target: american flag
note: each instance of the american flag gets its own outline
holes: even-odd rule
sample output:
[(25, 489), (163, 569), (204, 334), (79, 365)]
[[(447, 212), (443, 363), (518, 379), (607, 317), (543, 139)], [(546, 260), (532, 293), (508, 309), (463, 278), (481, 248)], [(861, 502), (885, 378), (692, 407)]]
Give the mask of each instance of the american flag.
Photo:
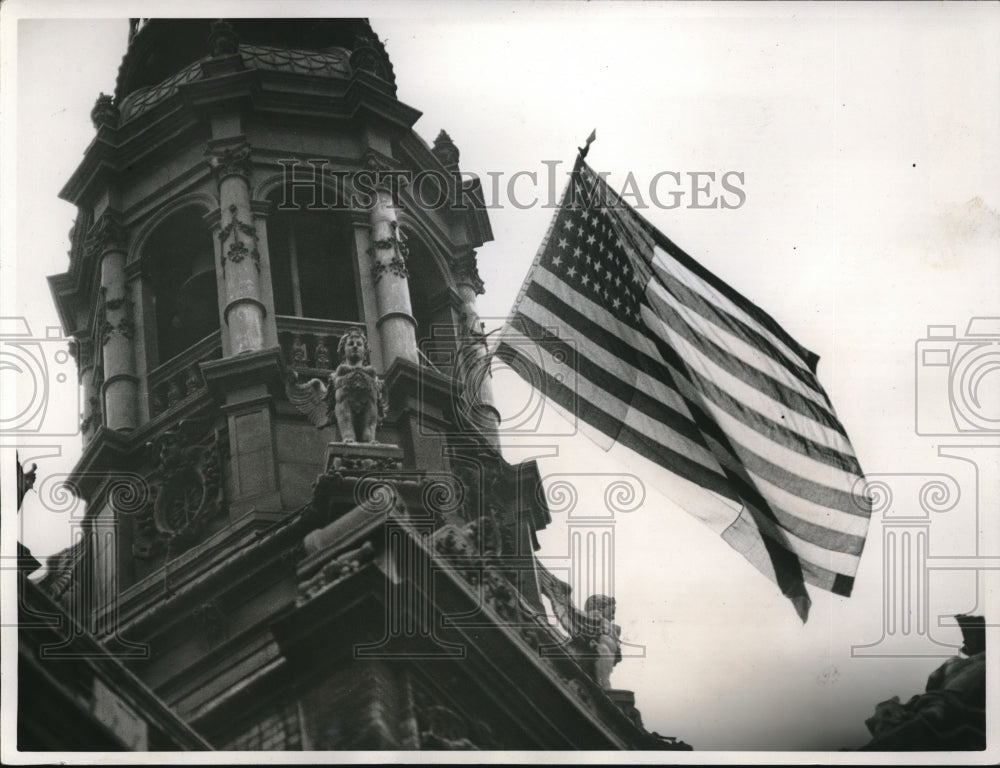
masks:
[(776, 582), (805, 622), (810, 604), (805, 583), (848, 597), (869, 526), (870, 504), (860, 492), (863, 474), (844, 429), (816, 376), (817, 356), (800, 345), (767, 314), (708, 271), (638, 215), (580, 157), (562, 201), (500, 337), (495, 354), (588, 429), (583, 431), (607, 447), (617, 441), (670, 471), (671, 483), (657, 486), (708, 525), (759, 570)]

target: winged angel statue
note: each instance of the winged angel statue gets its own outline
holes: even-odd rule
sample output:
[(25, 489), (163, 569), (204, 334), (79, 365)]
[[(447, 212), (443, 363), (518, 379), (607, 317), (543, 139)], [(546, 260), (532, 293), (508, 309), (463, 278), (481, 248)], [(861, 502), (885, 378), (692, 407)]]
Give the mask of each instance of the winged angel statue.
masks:
[(613, 668), (621, 659), (620, 627), (614, 623), (615, 611), (615, 598), (597, 594), (588, 597), (581, 612), (571, 602), (571, 586), (556, 577), (538, 563), (539, 582), (542, 592), (549, 598), (556, 618), (570, 636), (570, 648), (576, 650), (579, 658), (592, 660), (592, 673), (597, 683), (605, 690), (610, 689), (610, 675)]
[(294, 377), (286, 383), (286, 393), (289, 400), (318, 430), (335, 423), (344, 443), (376, 443), (376, 430), (386, 412), (381, 380), (369, 362), (369, 346), (366, 336), (359, 328), (351, 328), (341, 338), (338, 345), (339, 365), (329, 377), (329, 385), (316, 377), (303, 384)]

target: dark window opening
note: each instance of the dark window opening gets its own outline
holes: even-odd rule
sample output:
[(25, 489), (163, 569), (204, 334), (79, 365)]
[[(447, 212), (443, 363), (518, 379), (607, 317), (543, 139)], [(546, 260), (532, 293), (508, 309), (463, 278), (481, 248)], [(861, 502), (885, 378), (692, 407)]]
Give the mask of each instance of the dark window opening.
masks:
[(407, 240), (408, 254), (407, 259), (409, 288), (412, 314), (416, 322), (416, 339), (418, 347), (426, 356), (434, 357), (441, 348), (455, 333), (447, 299), (448, 282), (442, 274), (432, 256), (420, 240), (411, 235)]
[(211, 232), (204, 224), (198, 211), (187, 209), (170, 218), (153, 235), (147, 254), (156, 311), (158, 362), (162, 364), (220, 328), (215, 257)]
[(330, 211), (276, 211), (268, 226), (268, 241), (276, 314), (281, 315), (356, 322), (360, 320), (353, 259), (352, 230), (344, 218)]

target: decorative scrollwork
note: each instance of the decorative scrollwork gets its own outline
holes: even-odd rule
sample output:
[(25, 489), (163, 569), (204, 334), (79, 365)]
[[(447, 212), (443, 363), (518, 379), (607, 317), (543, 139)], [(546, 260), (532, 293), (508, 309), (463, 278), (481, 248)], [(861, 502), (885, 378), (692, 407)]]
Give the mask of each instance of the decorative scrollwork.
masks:
[(154, 455), (157, 468), (149, 478), (149, 501), (135, 514), (133, 552), (136, 557), (145, 558), (164, 548), (176, 554), (195, 543), (207, 524), (225, 511), (224, 487), (222, 482), (219, 437), (214, 433), (208, 438), (195, 443), (187, 436), (186, 423), (182, 423), (162, 434), (146, 446)]
[(626, 513), (634, 511), (640, 507), (645, 499), (645, 486), (639, 478), (634, 476), (629, 476), (613, 480), (605, 489), (604, 499), (607, 509), (615, 513)]

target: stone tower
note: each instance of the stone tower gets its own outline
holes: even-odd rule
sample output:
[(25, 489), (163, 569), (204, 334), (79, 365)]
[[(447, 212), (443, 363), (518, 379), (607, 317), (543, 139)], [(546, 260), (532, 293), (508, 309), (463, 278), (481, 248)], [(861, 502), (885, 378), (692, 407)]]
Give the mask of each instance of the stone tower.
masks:
[[(443, 130), (431, 147), (411, 129), (420, 114), (397, 98), (393, 69), (384, 47), (365, 20), (135, 20), (113, 96), (100, 95), (92, 113), (96, 136), (61, 195), (78, 207), (68, 272), (50, 279), (63, 324), (73, 337), (83, 393), (85, 447), (72, 479), (88, 510), (78, 545), (53, 562), (46, 586), (100, 642), (215, 747), (232, 749), (677, 748), (674, 742), (646, 733), (628, 696), (600, 687), (584, 636), (569, 638), (545, 619), (534, 536), (549, 520), (534, 462), (511, 466), (502, 457), (475, 297), (483, 291), (475, 251), (492, 237), (478, 184), (458, 177), (459, 150)], [(383, 402), (375, 442), (350, 442), (328, 408), (347, 339), (364, 336)], [(299, 402), (302, 392), (320, 393), (311, 412)], [(331, 423), (317, 430), (315, 408)]]

